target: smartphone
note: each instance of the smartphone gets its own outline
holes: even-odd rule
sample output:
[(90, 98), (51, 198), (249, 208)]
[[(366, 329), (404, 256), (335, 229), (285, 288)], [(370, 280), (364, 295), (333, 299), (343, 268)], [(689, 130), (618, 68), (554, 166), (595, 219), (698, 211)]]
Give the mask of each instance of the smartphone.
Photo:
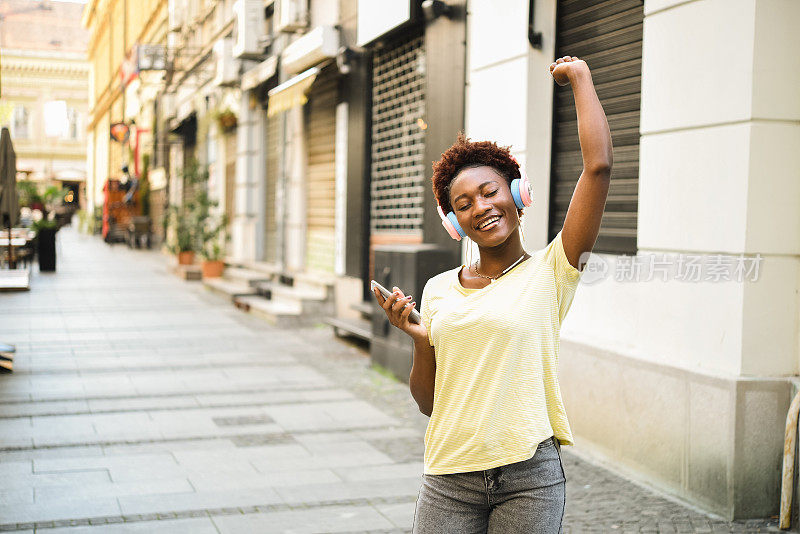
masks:
[[(374, 288), (378, 288), (380, 292), (385, 298), (389, 298), (392, 294), (392, 292), (388, 290), (380, 284), (374, 280), (371, 280), (370, 286), (370, 290), (374, 292)], [(409, 321), (416, 324), (421, 324), (421, 315), (416, 309), (412, 309), (412, 310), (409, 316)]]

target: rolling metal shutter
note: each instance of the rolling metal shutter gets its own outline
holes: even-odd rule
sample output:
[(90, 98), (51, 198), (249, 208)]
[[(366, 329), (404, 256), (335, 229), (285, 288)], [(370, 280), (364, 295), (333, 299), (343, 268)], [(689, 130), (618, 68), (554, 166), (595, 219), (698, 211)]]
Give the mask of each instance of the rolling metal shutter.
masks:
[[(557, 21), (556, 58), (568, 55), (584, 59), (591, 68), (596, 91), (606, 113), (614, 144), (614, 164), (608, 198), (599, 235), (594, 248), (595, 252), (620, 253), (636, 253), (637, 247), (638, 176), (643, 10), (643, 0), (563, 0), (558, 3)], [(549, 238), (553, 238), (562, 227), (570, 201), (582, 169), (582, 162), (573, 95), (570, 86), (556, 87), (554, 97)]]
[(276, 196), (279, 177), (279, 165), (280, 151), (279, 138), (281, 130), (279, 125), (284, 114), (279, 114), (272, 117), (266, 117), (266, 185), (265, 190), (266, 196), (264, 257), (266, 262), (277, 263), (281, 257), (278, 253), (279, 245), (278, 227), (276, 214), (277, 208), (277, 201)]
[(374, 52), (373, 69), (370, 226), (372, 236), (386, 235), (405, 236), (418, 240), (422, 237), (423, 206), (425, 173), (424, 153), (425, 141), (425, 79), (424, 68), (425, 54), (422, 35), (414, 34)]
[(234, 203), (236, 179), (236, 158), (237, 156), (236, 131), (228, 133), (225, 137), (225, 199), (224, 212), (227, 216), (226, 235), (231, 236), (234, 213)]
[(306, 136), (308, 156), (306, 266), (308, 270), (334, 273), (335, 255), (335, 128), (338, 69), (333, 65), (321, 70), (310, 90), (306, 110)]

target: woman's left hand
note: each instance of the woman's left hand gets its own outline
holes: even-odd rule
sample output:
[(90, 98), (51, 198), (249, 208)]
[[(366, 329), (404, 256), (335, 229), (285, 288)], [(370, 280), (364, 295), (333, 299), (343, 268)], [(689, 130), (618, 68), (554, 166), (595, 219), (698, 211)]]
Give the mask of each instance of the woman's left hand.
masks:
[(558, 85), (563, 86), (569, 84), (575, 74), (580, 71), (584, 70), (588, 73), (589, 69), (585, 61), (573, 56), (564, 56), (549, 65), (549, 71)]

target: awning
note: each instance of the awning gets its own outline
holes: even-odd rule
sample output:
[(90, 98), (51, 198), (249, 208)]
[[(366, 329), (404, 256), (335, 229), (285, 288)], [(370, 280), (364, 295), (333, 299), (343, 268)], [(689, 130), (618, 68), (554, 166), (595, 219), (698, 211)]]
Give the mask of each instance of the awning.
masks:
[(61, 181), (86, 181), (86, 173), (79, 170), (73, 169), (64, 169), (55, 172), (55, 179)]
[(277, 64), (277, 60), (276, 56), (270, 56), (270, 57), (253, 68), (244, 73), (241, 78), (241, 90), (248, 90), (253, 89), (273, 76), (276, 72)]
[(313, 83), (320, 69), (317, 67), (309, 69), (274, 88), (268, 92), (268, 106), (267, 115), (271, 117), (279, 113), (293, 108), (297, 106), (301, 106), (307, 102), (306, 93)]

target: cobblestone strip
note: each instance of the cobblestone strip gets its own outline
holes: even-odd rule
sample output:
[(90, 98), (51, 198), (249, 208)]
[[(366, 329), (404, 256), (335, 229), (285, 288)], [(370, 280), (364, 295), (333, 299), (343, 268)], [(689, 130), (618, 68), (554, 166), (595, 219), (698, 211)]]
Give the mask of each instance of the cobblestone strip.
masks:
[[(67, 519), (54, 521), (0, 524), (0, 531), (7, 532), (35, 529), (35, 530), (77, 526), (88, 526), (121, 523), (130, 523), (163, 520), (250, 514), (308, 510), (339, 506), (370, 506), (390, 504), (404, 504), (416, 501), (416, 496), (403, 496), (387, 497), (312, 501), (294, 504), (272, 504), (257, 506), (189, 510), (185, 511), (144, 514), (121, 515), (86, 518)], [(396, 532), (396, 530), (391, 530), (387, 532)]]

